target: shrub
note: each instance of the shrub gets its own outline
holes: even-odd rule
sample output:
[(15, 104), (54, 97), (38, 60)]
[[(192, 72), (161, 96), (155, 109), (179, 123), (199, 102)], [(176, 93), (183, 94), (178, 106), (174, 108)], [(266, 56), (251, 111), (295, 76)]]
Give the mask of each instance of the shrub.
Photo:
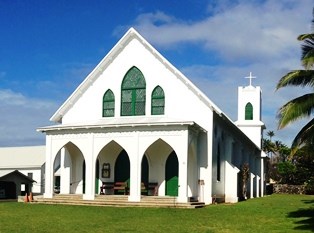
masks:
[(314, 195), (314, 177), (312, 177), (306, 182), (305, 183), (305, 190), (306, 194), (313, 195)]
[(248, 183), (250, 173), (249, 172), (249, 165), (248, 163), (244, 163), (241, 167), (240, 174), (240, 183), (241, 191), (239, 199), (242, 200), (246, 200), (247, 198), (246, 193), (247, 195), (247, 181)]
[(278, 172), (281, 177), (280, 183), (289, 184), (294, 184), (294, 180), (296, 171), (296, 166), (292, 163), (289, 161), (285, 161), (287, 162), (281, 162), (277, 164)]

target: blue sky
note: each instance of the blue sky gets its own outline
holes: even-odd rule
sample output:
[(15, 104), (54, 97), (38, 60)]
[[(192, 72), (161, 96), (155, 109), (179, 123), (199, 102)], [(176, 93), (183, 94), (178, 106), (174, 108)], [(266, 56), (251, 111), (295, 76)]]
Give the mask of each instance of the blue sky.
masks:
[(268, 130), (276, 131), (274, 139), (280, 140), (289, 145), (297, 130), (305, 121), (294, 124), (283, 130), (277, 131), (276, 113), (279, 107), (290, 99), (302, 94), (305, 90), (294, 88), (275, 92), (275, 86), (280, 77), (291, 70), (300, 68), (300, 44), (295, 38), (300, 34), (311, 31), (313, 0), (251, 0), (215, 0), (185, 0), (181, 1), (167, 0), (133, 0), (128, 1), (120, 0), (110, 1), (102, 0), (82, 1), (0, 0), (0, 25), (1, 29), (0, 44), (0, 146), (40, 145), (46, 143), (44, 134), (36, 132), (36, 128), (52, 124), (49, 119), (57, 109), (108, 52), (130, 27), (134, 27), (140, 33), (165, 57), (180, 70), (233, 120), (237, 120), (237, 87), (247, 85), (249, 80), (243, 78), (252, 72), (257, 78), (253, 80), (253, 85), (261, 86), (263, 93), (263, 120)]

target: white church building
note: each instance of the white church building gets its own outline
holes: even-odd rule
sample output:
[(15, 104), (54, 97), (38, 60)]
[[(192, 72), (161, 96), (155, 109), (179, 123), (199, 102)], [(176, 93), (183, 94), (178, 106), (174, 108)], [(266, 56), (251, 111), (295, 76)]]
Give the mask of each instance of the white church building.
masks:
[[(234, 122), (227, 116), (185, 76), (171, 64), (134, 29), (130, 28), (127, 32), (53, 115), (50, 120), (56, 123), (52, 126), (42, 127), (37, 130), (46, 134), (45, 194), (43, 198), (53, 198), (56, 181), (60, 186), (60, 194), (82, 194), (84, 200), (93, 200), (100, 192), (106, 195), (125, 194), (130, 202), (141, 202), (142, 195), (177, 196), (177, 202), (185, 203), (192, 199), (211, 204), (214, 197), (223, 197), (226, 202), (237, 202), (239, 197), (240, 169), (243, 164), (249, 164), (248, 198), (264, 196), (264, 174), (263, 153), (261, 149), (262, 132), (265, 126), (261, 121), (261, 88), (250, 85), (238, 88), (238, 121)], [(154, 185), (154, 192), (148, 190), (150, 185)]]

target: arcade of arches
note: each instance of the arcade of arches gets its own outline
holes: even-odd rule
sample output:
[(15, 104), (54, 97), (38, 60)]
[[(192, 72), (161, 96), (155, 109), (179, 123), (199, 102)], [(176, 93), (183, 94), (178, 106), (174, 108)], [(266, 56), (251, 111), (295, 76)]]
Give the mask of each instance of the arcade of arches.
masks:
[[(132, 185), (137, 184), (138, 188), (135, 188), (140, 195), (179, 196), (179, 172), (180, 168), (179, 163), (180, 158), (178, 156), (175, 149), (165, 141), (159, 138), (149, 145), (145, 152), (140, 159), (140, 169), (137, 169), (140, 177), (140, 183), (131, 179), (131, 170), (136, 168), (137, 164), (130, 163), (130, 155), (127, 150), (114, 140), (111, 141), (101, 148), (96, 158), (93, 160), (95, 176), (95, 180), (94, 195), (100, 194), (102, 184), (106, 182), (116, 183), (119, 182), (126, 182), (130, 192), (132, 192)], [(87, 163), (91, 160), (85, 152), (85, 155), (76, 143), (70, 141), (60, 148), (54, 157), (53, 168), (53, 175), (54, 179), (53, 184), (55, 186), (60, 184), (60, 193), (65, 194), (85, 194), (88, 179)], [(185, 169), (196, 170), (196, 157), (194, 149), (189, 149), (188, 156), (188, 165)], [(154, 183), (158, 184), (157, 189), (157, 193), (142, 192), (139, 184), (145, 184), (146, 187), (148, 183)], [(187, 184), (187, 195), (192, 196), (198, 192), (186, 176), (184, 181), (191, 184)], [(104, 190), (105, 194), (114, 195), (123, 193), (111, 190)], [(197, 172), (192, 172), (191, 174), (196, 180)]]

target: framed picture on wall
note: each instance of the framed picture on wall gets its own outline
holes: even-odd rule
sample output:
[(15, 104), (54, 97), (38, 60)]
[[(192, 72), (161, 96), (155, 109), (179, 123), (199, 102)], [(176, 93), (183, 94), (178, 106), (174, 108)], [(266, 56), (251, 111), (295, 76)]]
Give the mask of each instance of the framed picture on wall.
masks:
[(102, 173), (102, 178), (110, 178), (110, 164), (109, 163), (105, 163), (103, 164)]

